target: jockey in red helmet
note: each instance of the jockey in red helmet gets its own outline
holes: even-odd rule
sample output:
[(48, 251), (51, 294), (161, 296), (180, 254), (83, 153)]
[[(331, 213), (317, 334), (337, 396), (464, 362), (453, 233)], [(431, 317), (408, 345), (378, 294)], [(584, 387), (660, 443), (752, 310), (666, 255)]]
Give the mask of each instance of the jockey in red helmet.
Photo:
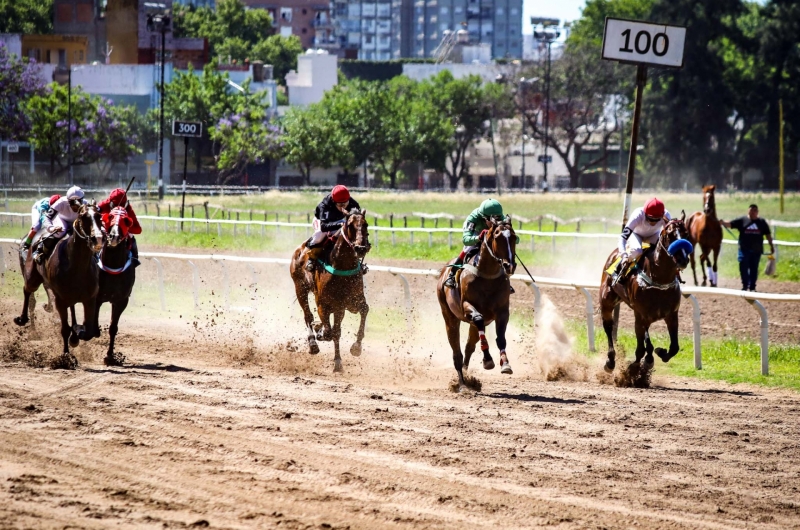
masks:
[(113, 189), (108, 198), (102, 201), (98, 205), (98, 209), (101, 214), (109, 214), (114, 208), (119, 207), (124, 208), (132, 223), (128, 229), (128, 233), (130, 238), (130, 249), (134, 265), (138, 265), (138, 247), (135, 239), (133, 235), (142, 233), (142, 228), (128, 199), (125, 190), (120, 188)]
[(643, 244), (655, 245), (658, 241), (661, 231), (667, 222), (671, 219), (671, 215), (666, 210), (663, 202), (657, 198), (652, 198), (645, 203), (644, 207), (637, 208), (632, 213), (620, 236), (618, 244), (619, 255), (622, 259), (618, 269), (619, 273), (612, 284), (615, 284), (626, 277), (632, 264), (636, 263), (644, 252)]
[(354, 208), (360, 209), (359, 205), (351, 196), (346, 186), (337, 184), (332, 190), (316, 207), (313, 224), (314, 233), (305, 243), (308, 259), (306, 265), (307, 271), (314, 271), (316, 263), (322, 251), (326, 237), (330, 234), (335, 232), (341, 228), (345, 221), (346, 213)]

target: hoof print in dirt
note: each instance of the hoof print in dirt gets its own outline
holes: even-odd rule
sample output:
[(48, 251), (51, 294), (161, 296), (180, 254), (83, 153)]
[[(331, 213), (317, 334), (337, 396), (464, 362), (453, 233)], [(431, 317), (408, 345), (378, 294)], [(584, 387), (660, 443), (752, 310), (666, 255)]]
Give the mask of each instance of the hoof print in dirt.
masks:
[(69, 353), (65, 353), (57, 357), (51, 361), (51, 369), (57, 369), (74, 370), (78, 368), (79, 364), (77, 358), (73, 355)]

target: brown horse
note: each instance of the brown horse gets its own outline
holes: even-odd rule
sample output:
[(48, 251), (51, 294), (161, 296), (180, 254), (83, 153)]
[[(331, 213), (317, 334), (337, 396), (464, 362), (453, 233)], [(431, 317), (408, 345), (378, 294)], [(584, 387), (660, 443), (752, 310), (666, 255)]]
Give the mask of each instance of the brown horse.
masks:
[[(27, 249), (20, 246), (19, 253), (19, 262), (23, 279), (27, 276), (27, 267), (31, 267), (34, 263), (32, 258), (28, 264), (28, 258), (31, 253), (30, 247)], [(35, 334), (36, 328), (35, 309), (37, 304), (36, 301), (35, 292), (30, 292), (29, 298), (28, 314), (31, 332)], [(43, 285), (48, 301), (42, 308), (48, 313), (52, 312), (53, 308), (53, 295), (47, 284)], [(33, 241), (32, 248), (37, 242), (41, 234), (37, 234)], [(20, 325), (23, 325), (27, 322), (24, 322)]]
[[(69, 351), (69, 346), (77, 346), (80, 340), (89, 340), (96, 336), (95, 302), (98, 290), (98, 270), (95, 255), (102, 247), (106, 234), (101, 228), (101, 217), (94, 203), (81, 206), (73, 226), (73, 231), (57, 243), (49, 259), (41, 265), (34, 263), (31, 252), (26, 260), (24, 274), (24, 301), (21, 316), (15, 318), (14, 322), (21, 326), (28, 322), (29, 299), (31, 294), (43, 283), (51, 289), (54, 295), (55, 306), (60, 316), (63, 345), (64, 366), (77, 367), (78, 361)], [(74, 305), (82, 303), (84, 310), (84, 320), (83, 329), (78, 329), (75, 320)], [(72, 313), (72, 327), (68, 320), (68, 310)]]
[[(509, 374), (513, 373), (507, 358), (505, 334), (509, 318), (510, 277), (516, 269), (515, 251), (516, 237), (509, 217), (502, 222), (490, 221), (487, 235), (481, 240), (478, 266), (464, 265), (456, 279), (456, 288), (450, 289), (443, 285), (448, 273), (448, 267), (443, 268), (437, 286), (437, 294), (453, 356), (454, 365), (458, 375), (458, 390), (462, 391), (465, 385), (463, 371), (468, 365), (477, 343), (481, 344), (484, 369), (490, 370), (495, 367), (485, 335), (485, 327), (495, 321), (496, 343), (500, 353), (501, 373)], [(463, 357), (460, 345), (460, 322), (469, 323), (469, 333)]]
[[(635, 353), (637, 362), (641, 362), (644, 356), (644, 369), (649, 370), (654, 364), (653, 351), (657, 354), (666, 363), (679, 352), (678, 335), (678, 312), (681, 300), (681, 293), (678, 275), (688, 264), (691, 245), (686, 241), (685, 212), (680, 219), (675, 218), (667, 222), (661, 232), (655, 249), (650, 249), (641, 259), (638, 273), (632, 274), (612, 287), (612, 277), (607, 271), (617, 259), (618, 249), (613, 250), (605, 264), (600, 286), (600, 306), (603, 324), (608, 340), (608, 358), (604, 368), (609, 373), (614, 371), (616, 354), (613, 339), (613, 310), (623, 301), (634, 310), (637, 345)], [(663, 348), (654, 348), (649, 335), (649, 327), (658, 320), (665, 320), (670, 339), (669, 351)]]
[[(690, 216), (686, 222), (689, 240), (695, 247), (699, 244), (701, 251), (699, 260), (703, 276), (702, 286), (707, 286), (707, 272), (711, 287), (717, 287), (717, 263), (723, 239), (722, 227), (717, 217), (715, 206), (715, 185), (711, 185), (703, 187), (703, 195), (704, 199), (703, 212), (696, 212)], [(698, 284), (695, 266), (694, 251), (691, 256), (691, 263), (695, 286)], [(713, 264), (708, 256), (713, 252)]]
[[(360, 315), (361, 319), (356, 341), (350, 348), (351, 355), (359, 356), (361, 352), (366, 320), (369, 309), (364, 293), (362, 262), (370, 248), (366, 210), (353, 209), (346, 216), (344, 225), (336, 234), (332, 248), (326, 249), (327, 259), (322, 260), (312, 273), (305, 269), (306, 259), (305, 242), (295, 250), (290, 266), (290, 273), (295, 285), (296, 295), (304, 314), (305, 323), (308, 331), (308, 342), (311, 355), (319, 353), (318, 341), (333, 341), (335, 350), (334, 365), (334, 372), (343, 372), (339, 343), (341, 335), (341, 324), (346, 310)], [(321, 325), (314, 326), (314, 318), (309, 306), (308, 295), (313, 291)], [(329, 322), (333, 314), (333, 327)]]

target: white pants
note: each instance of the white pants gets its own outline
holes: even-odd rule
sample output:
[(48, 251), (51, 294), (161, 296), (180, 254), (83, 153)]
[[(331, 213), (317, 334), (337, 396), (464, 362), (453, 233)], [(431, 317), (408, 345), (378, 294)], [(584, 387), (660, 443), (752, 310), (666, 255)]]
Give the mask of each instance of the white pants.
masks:
[(37, 231), (41, 230), (43, 222), (43, 214), (38, 210), (38, 205), (34, 205), (31, 210), (31, 229)]
[(327, 232), (322, 232), (320, 226), (321, 224), (319, 219), (315, 218), (312, 223), (312, 227), (314, 231), (311, 237), (311, 242), (312, 246), (318, 245), (324, 241), (327, 236)]
[(644, 251), (643, 247), (643, 243), (648, 243), (652, 246), (658, 243), (659, 237), (658, 233), (644, 239), (639, 235), (635, 233), (632, 233), (627, 240), (626, 249), (631, 261), (637, 261), (641, 256)]

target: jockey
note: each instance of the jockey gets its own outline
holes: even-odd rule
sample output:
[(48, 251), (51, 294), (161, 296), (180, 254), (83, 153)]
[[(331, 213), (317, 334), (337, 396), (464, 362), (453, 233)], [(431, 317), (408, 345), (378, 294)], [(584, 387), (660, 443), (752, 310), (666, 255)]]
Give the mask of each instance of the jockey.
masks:
[(618, 246), (619, 255), (622, 259), (618, 268), (618, 273), (612, 284), (612, 286), (627, 276), (631, 264), (637, 263), (644, 251), (643, 244), (647, 243), (653, 245), (658, 242), (661, 231), (667, 222), (671, 219), (671, 215), (665, 209), (664, 203), (657, 198), (652, 198), (645, 203), (644, 207), (637, 208), (632, 213), (620, 236)]
[(57, 194), (48, 198), (44, 198), (33, 204), (31, 211), (31, 228), (28, 234), (25, 238), (22, 244), (22, 249), (27, 251), (30, 247), (33, 239), (41, 229), (43, 225), (45, 215), (50, 208), (61, 196)]
[[(453, 265), (463, 265), (465, 257), (470, 250), (479, 247), (485, 233), (489, 229), (488, 220), (502, 221), (504, 218), (503, 208), (499, 201), (492, 199), (485, 199), (479, 207), (472, 211), (465, 221), (463, 228), (462, 238), (464, 246), (461, 252)], [(450, 288), (455, 288), (455, 276), (457, 267), (451, 265), (449, 274), (443, 285)], [(516, 243), (519, 243), (519, 236), (516, 236)]]
[(142, 233), (142, 228), (128, 199), (125, 190), (118, 188), (111, 191), (109, 197), (98, 204), (98, 209), (101, 215), (106, 214), (110, 214), (113, 209), (117, 207), (124, 208), (132, 223), (128, 230), (130, 238), (130, 249), (134, 264), (138, 265), (138, 247), (135, 239), (132, 235), (137, 235)]
[(77, 186), (73, 186), (67, 192), (66, 196), (60, 198), (51, 205), (44, 217), (43, 226), (48, 232), (41, 239), (33, 255), (33, 259), (40, 264), (52, 251), (59, 240), (72, 230), (72, 224), (77, 218), (81, 206), (85, 204), (83, 190)]
[(351, 198), (349, 190), (343, 185), (336, 185), (332, 190), (317, 206), (315, 210), (315, 217), (312, 225), (314, 230), (313, 234), (306, 243), (306, 253), (308, 257), (305, 269), (311, 272), (315, 270), (316, 261), (319, 257), (322, 251), (326, 237), (340, 229), (344, 225), (346, 213), (355, 208), (360, 209), (359, 204)]

